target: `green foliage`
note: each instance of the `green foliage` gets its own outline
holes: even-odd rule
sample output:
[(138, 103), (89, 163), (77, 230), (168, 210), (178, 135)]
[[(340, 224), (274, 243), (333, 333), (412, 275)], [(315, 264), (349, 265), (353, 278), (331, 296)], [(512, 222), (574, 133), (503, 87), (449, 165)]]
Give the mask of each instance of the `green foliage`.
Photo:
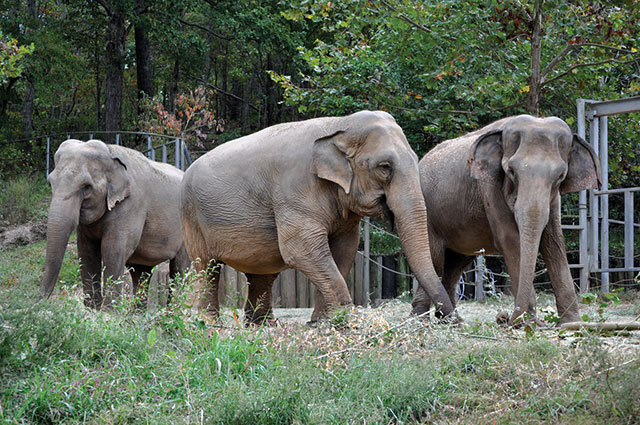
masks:
[(6, 85), (10, 79), (18, 78), (24, 70), (24, 59), (34, 51), (34, 47), (33, 43), (26, 45), (19, 45), (16, 39), (7, 36), (0, 31), (0, 85)]
[(4, 189), (0, 193), (0, 224), (6, 224), (13, 225), (26, 223), (30, 221), (45, 221), (50, 195), (50, 187), (42, 175), (37, 174), (32, 176), (26, 175), (16, 177), (0, 183)]

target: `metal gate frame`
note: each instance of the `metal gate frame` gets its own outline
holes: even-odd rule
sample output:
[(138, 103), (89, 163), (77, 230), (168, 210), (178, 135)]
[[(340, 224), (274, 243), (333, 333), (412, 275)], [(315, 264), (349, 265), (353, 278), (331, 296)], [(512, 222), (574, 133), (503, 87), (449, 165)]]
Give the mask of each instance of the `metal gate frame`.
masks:
[[(640, 224), (634, 222), (634, 192), (640, 191), (640, 187), (616, 189), (609, 189), (608, 144), (608, 116), (632, 112), (640, 112), (640, 96), (617, 100), (599, 101), (577, 99), (577, 131), (579, 136), (586, 140), (586, 121), (589, 120), (589, 142), (600, 159), (602, 186), (600, 190), (591, 189), (579, 192), (579, 224), (564, 226), (562, 228), (580, 230), (579, 247), (579, 263), (569, 267), (580, 269), (580, 293), (588, 292), (590, 288), (589, 273), (601, 273), (601, 289), (603, 293), (609, 292), (609, 272), (640, 272), (640, 267), (634, 264), (634, 227), (640, 228)], [(611, 268), (609, 264), (609, 224), (624, 224), (624, 267)], [(624, 194), (624, 222), (609, 219), (609, 194)]]

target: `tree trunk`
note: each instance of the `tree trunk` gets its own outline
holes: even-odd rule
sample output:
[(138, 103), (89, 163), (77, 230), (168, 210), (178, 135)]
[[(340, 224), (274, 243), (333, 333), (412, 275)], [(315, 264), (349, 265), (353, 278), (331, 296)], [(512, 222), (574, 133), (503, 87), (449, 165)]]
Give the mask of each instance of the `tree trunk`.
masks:
[(99, 41), (97, 35), (96, 35), (94, 48), (95, 66), (96, 99), (95, 107), (96, 119), (96, 128), (102, 127), (104, 125), (101, 121), (101, 89), (100, 66), (100, 62)]
[(174, 67), (172, 75), (172, 79), (171, 86), (169, 91), (169, 95), (167, 108), (170, 113), (174, 113), (176, 105), (176, 100), (179, 88), (180, 68), (180, 62), (179, 57), (175, 59)]
[(109, 21), (106, 36), (106, 64), (105, 87), (105, 131), (117, 131), (121, 130), (122, 114), (123, 86), (124, 82), (124, 67), (126, 34), (125, 17), (124, 11), (116, 7), (107, 10)]
[(539, 99), (542, 86), (541, 83), (542, 78), (540, 69), (541, 63), (542, 35), (542, 12), (544, 0), (536, 0), (534, 5), (533, 26), (531, 41), (531, 61), (530, 68), (531, 72), (529, 78), (529, 90), (526, 105), (527, 112), (534, 116), (538, 116), (539, 108)]
[(30, 75), (26, 80), (26, 86), (25, 95), (23, 103), (22, 115), (23, 125), (23, 137), (29, 137), (33, 135), (33, 113), (34, 99), (35, 89), (33, 79)]
[(244, 135), (249, 124), (249, 114), (251, 94), (252, 93), (256, 75), (256, 67), (254, 63), (254, 68), (249, 81), (244, 88), (242, 111), (241, 132)]
[[(153, 72), (151, 52), (148, 32), (146, 26), (146, 22), (143, 17), (139, 17), (135, 24), (135, 38), (136, 62), (138, 97), (138, 113), (140, 113), (140, 101), (145, 95), (151, 97), (154, 95), (153, 84)], [(146, 0), (137, 0), (137, 11), (143, 11), (146, 6)]]

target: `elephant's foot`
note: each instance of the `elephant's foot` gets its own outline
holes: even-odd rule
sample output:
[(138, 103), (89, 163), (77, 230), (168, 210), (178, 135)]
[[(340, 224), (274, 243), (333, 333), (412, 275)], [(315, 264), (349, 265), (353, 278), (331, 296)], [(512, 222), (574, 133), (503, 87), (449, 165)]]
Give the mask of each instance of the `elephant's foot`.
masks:
[(245, 325), (251, 325), (249, 324), (272, 326), (277, 324), (274, 317), (272, 309), (264, 310), (263, 311), (250, 309), (245, 309), (244, 321)]
[(578, 322), (582, 322), (583, 321), (578, 312), (572, 312), (570, 313), (566, 313), (562, 315), (559, 321), (556, 325), (559, 326), (566, 323)]
[(436, 311), (435, 316), (437, 323), (442, 324), (450, 324), (456, 326), (458, 326), (464, 323), (464, 320), (460, 316), (457, 311), (458, 310), (453, 310), (449, 315), (443, 316), (441, 312)]
[(96, 310), (100, 310), (101, 309), (103, 304), (103, 300), (102, 296), (96, 297), (92, 297), (89, 295), (85, 295), (83, 301), (85, 306), (92, 309)]
[(430, 317), (430, 308), (429, 304), (414, 304), (412, 307), (411, 315), (415, 316), (419, 318), (429, 319)]
[(497, 324), (502, 325), (507, 325), (509, 321), (509, 313), (506, 311), (500, 311), (496, 316), (496, 320)]
[(496, 317), (497, 323), (503, 325), (505, 324), (514, 328), (518, 328), (522, 327), (526, 324), (534, 324), (538, 327), (547, 327), (547, 324), (543, 321), (537, 318), (536, 314), (529, 312), (522, 314), (515, 311), (509, 316), (508, 312), (502, 310)]

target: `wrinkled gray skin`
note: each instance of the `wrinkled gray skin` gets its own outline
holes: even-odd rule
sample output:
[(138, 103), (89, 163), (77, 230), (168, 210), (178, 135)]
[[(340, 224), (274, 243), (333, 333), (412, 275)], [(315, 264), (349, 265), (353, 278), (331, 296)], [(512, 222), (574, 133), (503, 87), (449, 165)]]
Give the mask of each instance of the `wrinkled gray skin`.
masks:
[[(391, 115), (383, 112), (362, 111), (346, 117), (322, 118), (277, 125), (217, 147), (194, 162), (185, 174), (182, 187), (182, 224), (187, 250), (200, 271), (212, 260), (229, 265), (246, 274), (250, 284), (245, 313), (250, 321), (259, 322), (271, 315), (271, 289), (278, 272), (288, 268), (299, 269), (314, 283), (318, 291), (312, 322), (336, 306), (353, 303), (344, 280), (356, 254), (359, 238), (359, 224), (362, 216), (384, 217), (395, 224), (410, 265), (422, 286), (437, 303), (443, 316), (451, 315), (453, 307), (434, 270), (429, 252), (426, 212), (419, 181), (417, 157), (410, 147), (402, 131)], [(200, 295), (201, 305), (216, 315), (219, 309), (217, 273), (210, 273), (207, 293)]]
[[(535, 318), (535, 295), (533, 280), (537, 252), (541, 253), (547, 267), (556, 299), (558, 313), (562, 323), (580, 320), (576, 295), (566, 256), (565, 244), (560, 224), (559, 199), (561, 194), (600, 186), (600, 173), (598, 161), (592, 148), (572, 132), (565, 122), (558, 118), (534, 118), (527, 114), (503, 119), (459, 138), (443, 142), (426, 155), (420, 162), (420, 176), (429, 218), (429, 237), (434, 265), (454, 305), (456, 286), (462, 271), (482, 248), (487, 254), (498, 253), (503, 254), (512, 283), (515, 296), (515, 308), (513, 314), (501, 313), (499, 319), (514, 325), (514, 320), (526, 312)], [(413, 312), (419, 314), (429, 309), (429, 297), (419, 289), (413, 301)]]
[[(103, 293), (100, 276), (104, 265), (104, 280), (114, 282), (124, 273), (125, 264), (131, 270), (134, 294), (138, 291), (142, 273), (150, 273), (153, 266), (169, 259), (172, 275), (190, 266), (180, 229), (179, 214), (180, 185), (183, 173), (173, 166), (152, 161), (137, 151), (95, 140), (85, 142), (71, 139), (62, 143), (54, 156), (56, 167), (48, 179), (52, 188), (52, 197), (48, 217), (45, 273), (42, 282), (42, 294), (48, 298), (53, 291), (71, 232), (77, 228), (77, 243), (86, 305), (99, 310), (103, 305)], [(114, 284), (110, 301), (118, 298), (122, 284)]]

